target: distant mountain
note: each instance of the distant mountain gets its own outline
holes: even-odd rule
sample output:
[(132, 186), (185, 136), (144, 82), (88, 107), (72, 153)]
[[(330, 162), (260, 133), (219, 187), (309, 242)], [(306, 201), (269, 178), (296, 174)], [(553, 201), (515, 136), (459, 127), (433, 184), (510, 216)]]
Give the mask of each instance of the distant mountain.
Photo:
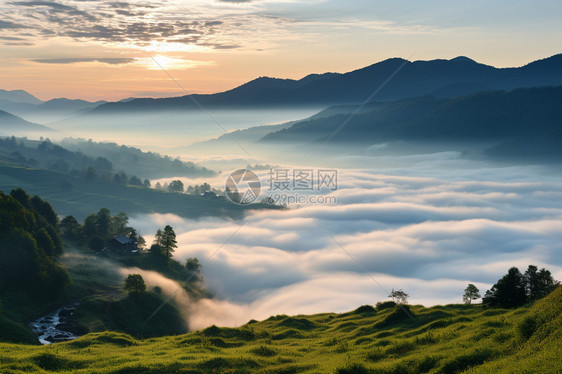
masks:
[(107, 103), (92, 110), (87, 114), (100, 114), (133, 111), (179, 110), (198, 108), (193, 102), (193, 98), (206, 107), (211, 108), (269, 107), (350, 104), (362, 102), (395, 72), (399, 71), (377, 94), (374, 99), (378, 101), (391, 101), (428, 95), (439, 97), (452, 97), (480, 92), (484, 90), (508, 90), (521, 87), (535, 87), (551, 85), (562, 85), (562, 53), (518, 68), (498, 68), (478, 63), (466, 57), (459, 57), (449, 60), (416, 61), (412, 62), (399, 58), (389, 59), (345, 74), (331, 73), (310, 75), (298, 80), (261, 77), (226, 92), (207, 95), (197, 95), (156, 99), (142, 98), (125, 102)]
[[(236, 130), (205, 141), (197, 142), (185, 147), (177, 148), (177, 150), (203, 150), (208, 151), (212, 147), (221, 147), (224, 151), (225, 147), (236, 149), (239, 149), (239, 145), (233, 142), (233, 138), (240, 144), (254, 143), (258, 141), (268, 134), (291, 127), (293, 125), (302, 121), (303, 120), (297, 120), (271, 125), (267, 125), (255, 126), (245, 129)], [(351, 112), (356, 106), (337, 106), (323, 110), (306, 119), (308, 120), (328, 117), (334, 114), (339, 114), (347, 111)]]
[(231, 147), (235, 148), (240, 147), (235, 143), (233, 143), (232, 138), (236, 139), (237, 142), (241, 144), (255, 142), (259, 140), (270, 133), (290, 127), (291, 125), (297, 121), (291, 121), (283, 124), (271, 125), (255, 126), (247, 129), (237, 130), (228, 133), (215, 138), (204, 141), (194, 143), (186, 147), (182, 147), (181, 149), (194, 150), (207, 150), (211, 147), (215, 146), (219, 146), (223, 149), (226, 147)]
[(129, 97), (121, 100), (118, 101), (121, 102), (128, 102), (137, 98), (133, 97)]
[(24, 113), (31, 111), (36, 105), (37, 104), (22, 103), (18, 102), (14, 102), (7, 100), (0, 100), (0, 110), (7, 111), (5, 112), (13, 113), (17, 114)]
[(348, 119), (350, 111), (348, 107), (338, 114), (337, 108), (331, 108), (332, 115), (324, 118), (313, 118), (295, 123), (291, 127), (269, 134), (262, 138), (262, 142), (321, 142), (329, 138), (332, 143), (366, 145), (398, 140), (419, 142), (460, 141), (505, 141), (510, 139), (543, 137), (562, 128), (562, 86), (518, 89), (509, 92), (503, 91), (488, 92), (456, 98), (438, 98), (427, 96), (386, 103), (373, 103), (366, 106), (356, 115), (331, 139), (330, 135)]
[(0, 136), (27, 136), (39, 134), (47, 134), (54, 132), (55, 130), (45, 126), (29, 122), (17, 116), (11, 114), (7, 112), (0, 110)]
[(37, 105), (42, 103), (42, 101), (27, 92), (23, 90), (6, 90), (0, 89), (0, 101), (9, 101), (15, 103), (21, 103)]
[(17, 114), (26, 112), (30, 110), (43, 102), (34, 96), (23, 90), (13, 90), (11, 91), (0, 89), (0, 110), (8, 112)]
[(106, 103), (106, 101), (89, 102), (84, 100), (76, 99), (56, 98), (58, 99), (52, 99), (34, 107), (32, 112), (58, 112), (62, 111), (71, 113), (84, 110), (93, 108), (99, 105)]
[(42, 123), (44, 124), (71, 116), (74, 116), (91, 109), (99, 105), (106, 103), (106, 101), (89, 102), (84, 100), (76, 99), (56, 98), (34, 105), (18, 103), (0, 103), (0, 108), (4, 110), (10, 111), (30, 121)]

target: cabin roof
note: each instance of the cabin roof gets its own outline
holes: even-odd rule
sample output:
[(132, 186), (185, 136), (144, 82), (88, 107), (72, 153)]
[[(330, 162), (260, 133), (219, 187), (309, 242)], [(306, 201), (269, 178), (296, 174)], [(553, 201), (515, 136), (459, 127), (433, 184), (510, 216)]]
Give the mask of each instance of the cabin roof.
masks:
[(114, 240), (121, 244), (127, 244), (132, 242), (133, 241), (129, 238), (125, 236), (121, 235), (122, 236), (118, 236), (113, 239)]

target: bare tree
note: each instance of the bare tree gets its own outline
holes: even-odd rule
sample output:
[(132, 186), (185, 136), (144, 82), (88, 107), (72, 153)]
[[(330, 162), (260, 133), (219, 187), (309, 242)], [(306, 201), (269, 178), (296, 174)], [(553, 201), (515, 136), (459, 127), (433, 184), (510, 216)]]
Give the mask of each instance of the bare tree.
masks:
[(392, 298), (393, 300), (396, 304), (405, 305), (408, 303), (409, 294), (408, 294), (401, 289), (397, 290), (392, 289), (392, 291), (388, 296), (388, 298)]

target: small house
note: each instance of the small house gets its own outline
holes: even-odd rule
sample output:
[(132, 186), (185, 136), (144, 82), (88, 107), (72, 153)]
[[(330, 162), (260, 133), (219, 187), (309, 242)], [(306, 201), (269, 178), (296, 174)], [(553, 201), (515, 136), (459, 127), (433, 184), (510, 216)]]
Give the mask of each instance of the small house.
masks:
[(121, 235), (113, 238), (110, 243), (110, 247), (115, 251), (124, 254), (133, 253), (137, 253), (138, 249), (136, 241), (126, 236)]

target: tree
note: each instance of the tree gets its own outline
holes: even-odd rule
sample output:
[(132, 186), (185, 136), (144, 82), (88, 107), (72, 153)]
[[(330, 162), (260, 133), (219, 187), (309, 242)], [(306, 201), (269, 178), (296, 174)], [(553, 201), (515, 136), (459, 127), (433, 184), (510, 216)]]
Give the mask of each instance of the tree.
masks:
[(149, 254), (153, 257), (155, 261), (159, 261), (162, 259), (164, 259), (164, 253), (161, 246), (159, 244), (153, 243), (155, 244), (152, 244), (149, 250)]
[(126, 213), (120, 211), (117, 215), (111, 218), (111, 234), (115, 236), (121, 235), (125, 235), (129, 229), (127, 227), (128, 221), (129, 219)]
[(508, 273), (497, 282), (491, 289), (487, 291), (483, 299), (483, 303), (492, 306), (498, 306), (504, 308), (511, 308), (520, 306), (526, 303), (527, 300), (523, 276), (516, 267), (513, 267), (508, 270)]
[(138, 236), (137, 231), (133, 228), (129, 228), (130, 230), (128, 237), (130, 239), (134, 242), (137, 247), (138, 245)]
[(117, 184), (121, 184), (123, 183), (120, 175), (119, 174), (115, 174), (113, 178), (113, 182)]
[(186, 261), (186, 269), (194, 273), (199, 273), (201, 268), (201, 264), (197, 258), (188, 258)]
[(62, 231), (62, 235), (68, 238), (75, 239), (77, 239), (80, 226), (78, 222), (75, 217), (71, 216), (66, 216), (68, 217), (63, 218), (59, 225)]
[(143, 237), (139, 235), (138, 238), (137, 244), (138, 248), (142, 249), (146, 247), (146, 241)]
[(409, 298), (409, 294), (408, 294), (401, 289), (397, 290), (392, 289), (392, 291), (388, 296), (388, 298), (392, 298), (395, 303), (401, 305), (405, 305), (408, 303), (407, 300)]
[(12, 190), (11, 189), (10, 196), (12, 197), (18, 201), (23, 207), (27, 208), (31, 208), (31, 199), (27, 192), (21, 188), (17, 188)]
[(83, 235), (85, 239), (88, 239), (98, 234), (97, 221), (97, 217), (93, 214), (89, 214), (85, 219), (81, 229)]
[(144, 281), (144, 280), (140, 274), (129, 274), (125, 280), (124, 289), (130, 294), (137, 294), (142, 293), (146, 291), (146, 285)]
[(162, 234), (161, 245), (163, 249), (165, 254), (168, 259), (172, 257), (172, 253), (177, 247), (176, 235), (173, 229), (170, 225), (167, 225), (164, 229), (164, 230)]
[(111, 174), (113, 167), (112, 163), (108, 160), (107, 159), (102, 157), (98, 157), (95, 161), (94, 167), (98, 175), (104, 175)]
[(51, 258), (53, 258), (57, 256), (56, 252), (55, 245), (51, 237), (48, 233), (46, 229), (42, 228), (35, 234), (34, 239), (36, 240), (38, 248), (44, 250), (47, 255)]
[(160, 229), (158, 229), (155, 235), (154, 242), (153, 240), (153, 245), (156, 245), (160, 247), (162, 246), (163, 236), (163, 231)]
[(545, 296), (554, 290), (558, 284), (553, 278), (550, 272), (544, 268), (538, 270), (538, 267), (534, 265), (529, 265), (526, 271), (523, 276), (523, 280), (525, 284), (525, 293), (529, 300), (536, 300)]
[[(69, 282), (68, 273), (56, 262), (56, 258), (62, 253), (62, 245), (56, 226), (51, 225), (56, 223), (57, 217), (48, 203), (38, 198), (26, 199), (27, 194), (22, 190), (14, 190), (9, 196), (0, 191), (0, 290), (23, 292), (38, 299), (45, 300), (56, 297)], [(18, 198), (24, 202), (26, 206), (22, 205)]]
[(168, 191), (171, 192), (183, 192), (184, 190), (184, 183), (179, 180), (173, 180), (168, 187)]
[(101, 208), (97, 214), (96, 217), (96, 223), (98, 231), (97, 231), (100, 236), (104, 238), (108, 237), (110, 233), (111, 219), (111, 213), (109, 209), (105, 208)]
[(135, 176), (131, 176), (129, 183), (130, 185), (141, 186), (143, 185), (143, 183), (139, 178)]
[(98, 174), (101, 175), (107, 175), (111, 174), (113, 167), (112, 163), (107, 159), (103, 157), (98, 157), (95, 162), (95, 168)]
[(37, 196), (33, 196), (30, 201), (33, 208), (36, 212), (46, 219), (49, 224), (56, 227), (58, 224), (58, 217), (51, 205)]
[(129, 181), (129, 179), (125, 172), (121, 171), (119, 174), (121, 181), (122, 184), (127, 185)]
[(88, 240), (88, 246), (91, 250), (95, 251), (99, 251), (103, 249), (105, 245), (105, 244), (104, 240), (100, 237), (99, 236), (95, 236)]
[(97, 178), (97, 174), (94, 168), (92, 167), (88, 167), (86, 171), (86, 179), (91, 180), (93, 180)]
[(481, 297), (480, 293), (477, 287), (473, 284), (468, 284), (468, 285), (464, 291), (463, 300), (464, 304), (471, 304), (472, 300), (475, 300)]

